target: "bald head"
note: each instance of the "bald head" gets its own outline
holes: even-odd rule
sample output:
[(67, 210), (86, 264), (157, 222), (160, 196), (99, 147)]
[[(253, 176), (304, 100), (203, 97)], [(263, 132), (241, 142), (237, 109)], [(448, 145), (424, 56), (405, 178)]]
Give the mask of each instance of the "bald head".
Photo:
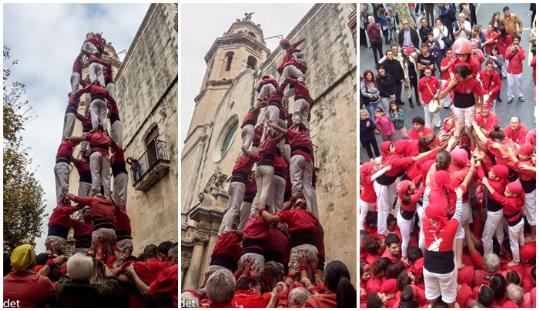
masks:
[(500, 266), (500, 261), (499, 257), (495, 254), (494, 253), (490, 253), (483, 257), (483, 265), (485, 270), (492, 273), (497, 272)]
[(511, 284), (507, 286), (507, 297), (516, 304), (519, 305), (522, 303), (524, 296), (524, 292), (523, 288), (519, 286), (514, 284)]
[(289, 292), (288, 299), (288, 306), (301, 307), (303, 306), (305, 302), (311, 295), (309, 291), (303, 287), (297, 287), (293, 289)]

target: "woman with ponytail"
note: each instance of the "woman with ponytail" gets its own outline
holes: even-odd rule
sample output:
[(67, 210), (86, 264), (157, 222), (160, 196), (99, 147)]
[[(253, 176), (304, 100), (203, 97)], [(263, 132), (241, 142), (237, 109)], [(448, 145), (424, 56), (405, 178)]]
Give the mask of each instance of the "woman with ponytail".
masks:
[(304, 308), (356, 308), (356, 290), (350, 280), (350, 273), (346, 265), (340, 261), (333, 261), (328, 263), (324, 272), (324, 282), (325, 292), (316, 296), (311, 296), (305, 303)]

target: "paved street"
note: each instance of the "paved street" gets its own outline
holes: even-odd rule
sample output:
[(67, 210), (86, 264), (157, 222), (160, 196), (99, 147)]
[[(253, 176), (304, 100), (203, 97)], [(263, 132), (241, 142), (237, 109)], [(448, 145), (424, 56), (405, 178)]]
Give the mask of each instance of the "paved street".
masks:
[[(520, 116), (521, 120), (526, 127), (530, 129), (535, 127), (534, 108), (534, 85), (531, 75), (532, 71), (529, 65), (529, 56), (526, 52), (526, 59), (524, 63), (523, 82), (522, 88), (525, 98), (525, 103), (520, 103), (515, 99), (511, 105), (507, 105), (506, 101), (507, 97), (507, 81), (502, 79), (502, 88), (500, 92), (502, 103), (496, 105), (495, 110), (501, 126), (508, 126), (511, 116)], [(521, 46), (528, 52), (528, 40), (530, 32), (530, 27), (529, 4), (521, 4), (509, 4), (511, 12), (515, 13), (522, 19), (525, 29), (522, 35), (522, 41)], [(503, 8), (506, 4), (489, 4), (481, 3), (477, 9), (477, 18), (478, 22), (485, 29), (495, 11), (499, 11), (503, 15)], [(360, 76), (364, 70), (369, 69), (376, 73), (375, 68), (372, 50), (360, 45)], [(402, 100), (407, 104), (403, 106), (405, 117), (405, 127), (409, 130), (411, 127), (411, 120), (416, 116), (424, 116), (423, 109), (417, 106), (413, 109), (410, 108), (404, 90)], [(361, 147), (360, 156), (360, 161), (368, 160), (365, 150)], [(449, 115), (449, 110), (444, 109), (441, 115), (442, 119)], [(384, 53), (390, 46), (384, 45), (383, 49)], [(381, 142), (381, 138), (379, 136), (379, 146)]]

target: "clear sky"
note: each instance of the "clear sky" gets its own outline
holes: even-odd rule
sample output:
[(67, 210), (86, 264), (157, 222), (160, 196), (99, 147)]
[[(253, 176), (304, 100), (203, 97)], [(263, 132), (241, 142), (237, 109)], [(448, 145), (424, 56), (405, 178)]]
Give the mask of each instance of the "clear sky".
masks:
[[(181, 139), (180, 146), (182, 146), (187, 133), (194, 108), (194, 98), (199, 92), (206, 68), (204, 57), (216, 38), (221, 37), (235, 20), (243, 17), (245, 13), (256, 12), (252, 17), (253, 22), (260, 24), (266, 38), (278, 35), (286, 36), (299, 22), (314, 4), (296, 4), (280, 3), (278, 4), (182, 4), (180, 9), (181, 47), (180, 59), (181, 65), (181, 94), (180, 98), (181, 112)], [(273, 51), (278, 45), (279, 39), (266, 39), (267, 47)]]
[[(27, 98), (32, 107), (32, 120), (25, 126), (24, 141), (36, 172), (36, 176), (44, 190), (48, 213), (55, 207), (55, 183), (53, 171), (56, 151), (61, 140), (61, 134), (67, 101), (67, 94), (70, 90), (69, 82), (73, 62), (78, 54), (87, 32), (102, 32), (105, 39), (111, 43), (117, 52), (128, 49), (150, 4), (5, 4), (3, 8), (3, 31), (4, 45), (11, 47), (11, 58), (20, 61), (13, 69), (13, 80), (26, 84)], [(37, 251), (44, 251), (44, 236), (37, 241)], [(46, 237), (47, 232), (45, 219), (42, 233)], [(118, 56), (123, 59), (125, 52)]]

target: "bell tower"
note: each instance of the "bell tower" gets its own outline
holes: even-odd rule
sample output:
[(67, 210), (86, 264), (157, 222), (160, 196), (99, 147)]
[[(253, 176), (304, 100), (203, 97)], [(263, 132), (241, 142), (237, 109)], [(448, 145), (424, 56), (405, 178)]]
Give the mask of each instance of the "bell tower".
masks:
[(204, 57), (207, 67), (205, 75), (199, 93), (195, 98), (195, 107), (194, 111), (185, 143), (187, 147), (190, 136), (193, 136), (193, 132), (205, 125), (212, 120), (218, 105), (235, 78), (247, 69), (256, 70), (258, 65), (262, 63), (269, 55), (270, 51), (266, 46), (264, 39), (263, 32), (260, 25), (254, 23), (251, 19), (252, 13), (245, 13), (245, 17), (241, 19), (237, 19), (222, 36), (216, 39)]

